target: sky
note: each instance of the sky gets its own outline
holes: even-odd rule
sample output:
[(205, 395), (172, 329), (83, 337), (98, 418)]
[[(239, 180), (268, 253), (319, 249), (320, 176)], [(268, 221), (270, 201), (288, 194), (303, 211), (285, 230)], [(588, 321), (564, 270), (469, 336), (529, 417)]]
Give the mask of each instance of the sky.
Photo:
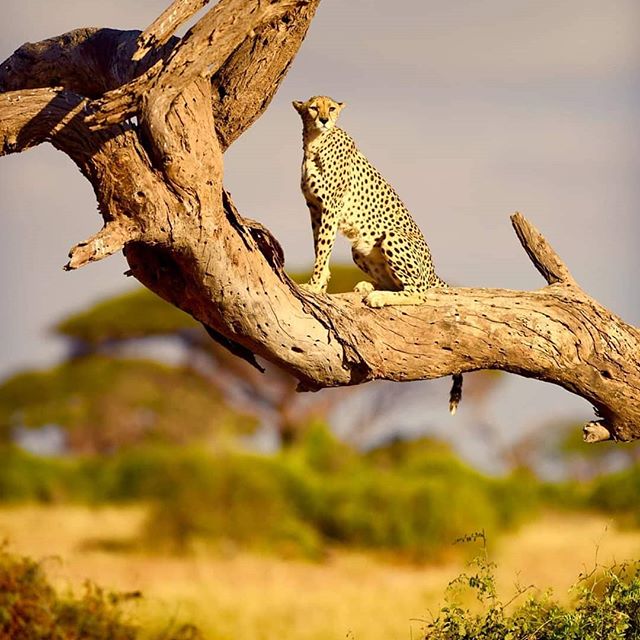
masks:
[[(347, 103), (339, 123), (398, 192), (426, 235), (440, 276), (453, 285), (533, 289), (544, 285), (511, 231), (509, 215), (519, 209), (544, 233), (588, 293), (632, 324), (640, 325), (640, 292), (633, 279), (639, 273), (640, 135), (640, 4), (635, 0), (416, 0), (323, 0), (298, 57), (268, 111), (226, 153), (225, 182), (241, 212), (264, 223), (281, 240), (290, 269), (309, 267), (313, 254), (309, 216), (300, 191), (301, 125), (290, 101), (324, 93)], [(62, 356), (63, 346), (48, 331), (58, 319), (97, 300), (136, 285), (122, 275), (127, 266), (120, 254), (71, 274), (62, 271), (69, 248), (101, 227), (91, 187), (67, 158), (46, 145), (25, 153), (0, 159), (0, 379), (20, 369), (50, 364)], [(161, 12), (169, 0), (58, 0), (4, 0), (0, 36), (0, 60), (19, 46), (83, 26), (144, 28)], [(507, 432), (557, 417), (591, 419), (587, 403), (556, 387), (511, 376), (492, 406), (493, 417)], [(335, 259), (349, 260), (349, 246), (343, 239), (336, 246)]]

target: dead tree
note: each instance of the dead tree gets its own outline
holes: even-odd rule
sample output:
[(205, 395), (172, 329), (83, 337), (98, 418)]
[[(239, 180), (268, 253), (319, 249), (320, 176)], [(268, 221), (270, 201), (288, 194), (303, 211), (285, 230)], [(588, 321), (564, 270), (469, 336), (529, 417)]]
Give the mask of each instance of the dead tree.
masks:
[(283, 254), (275, 238), (261, 224), (242, 217), (223, 187), (223, 153), (267, 108), (305, 36), (320, 0), (219, 0), (183, 38), (171, 37), (177, 27), (207, 4), (207, 0), (176, 0), (144, 33), (103, 29), (81, 29), (18, 49), (0, 68), (0, 154), (20, 152), (46, 141), (70, 157), (92, 184), (105, 225), (97, 234), (72, 248), (66, 269), (76, 269), (123, 249), (133, 277), (210, 328), (212, 335), (246, 360), (258, 354), (298, 377), (301, 390), (360, 384), (374, 379), (403, 380), (429, 379), (478, 369), (499, 369), (557, 384), (591, 402), (601, 419), (585, 426), (585, 439), (626, 441), (640, 438), (640, 334), (585, 293), (541, 234), (519, 213), (512, 217), (513, 228), (527, 253), (548, 284), (540, 290), (464, 289), (434, 290), (430, 301), (418, 307), (368, 309), (357, 294), (317, 296), (302, 292), (283, 272)]

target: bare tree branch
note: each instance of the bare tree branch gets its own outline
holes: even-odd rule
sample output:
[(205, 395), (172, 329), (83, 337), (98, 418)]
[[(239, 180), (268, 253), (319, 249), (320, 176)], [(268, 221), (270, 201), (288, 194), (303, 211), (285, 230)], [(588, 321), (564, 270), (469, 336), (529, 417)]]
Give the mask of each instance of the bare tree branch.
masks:
[(132, 64), (131, 57), (136, 48), (137, 31), (119, 31), (110, 29), (82, 28), (36, 43), (26, 43), (0, 65), (0, 91), (11, 91), (47, 87), (61, 87), (88, 98), (97, 98), (105, 92), (118, 87), (142, 73), (170, 51), (170, 47), (161, 47), (154, 51), (138, 64)]
[(594, 443), (612, 440), (612, 435), (608, 428), (601, 422), (591, 422), (583, 427), (583, 438), (586, 443)]
[(68, 271), (77, 269), (84, 266), (88, 263), (98, 261), (115, 253), (123, 248), (127, 242), (133, 241), (139, 239), (141, 233), (132, 224), (128, 229), (118, 222), (108, 222), (101, 230), (86, 241), (79, 244), (72, 248), (69, 254), (70, 261), (65, 265), (64, 269)]
[(513, 227), (524, 249), (536, 268), (549, 284), (561, 283), (574, 283), (572, 276), (564, 263), (541, 234), (519, 213), (517, 212), (510, 217)]
[(179, 27), (201, 9), (208, 4), (209, 0), (175, 0), (138, 38), (137, 45), (139, 46), (131, 58), (136, 61), (141, 60), (150, 51), (160, 45), (165, 44)]
[[(222, 0), (181, 40), (167, 40), (172, 25), (156, 23), (141, 40), (153, 48), (137, 63), (132, 59), (138, 48), (138, 32), (82, 30), (21, 49), (0, 67), (0, 88), (20, 94), (0, 94), (0, 150), (8, 154), (48, 140), (75, 160), (92, 183), (106, 227), (72, 251), (71, 269), (101, 258), (122, 245), (132, 274), (155, 293), (187, 312), (240, 349), (245, 358), (255, 353), (295, 375), (304, 389), (360, 384), (374, 379), (401, 380), (429, 379), (479, 369), (499, 369), (557, 384), (591, 402), (601, 419), (588, 425), (587, 439), (633, 440), (640, 437), (640, 332), (591, 299), (574, 281), (565, 265), (538, 231), (520, 215), (513, 216), (514, 228), (530, 258), (549, 284), (537, 292), (492, 289), (437, 289), (425, 304), (414, 307), (369, 309), (357, 294), (318, 296), (302, 292), (284, 273), (281, 248), (265, 227), (241, 217), (222, 185), (223, 151), (266, 109), (300, 46), (319, 1)], [(100, 121), (110, 126), (91, 132), (84, 119), (85, 99), (116, 89), (101, 101)], [(199, 3), (194, 1), (171, 5), (183, 18)], [(90, 73), (83, 71), (81, 54), (91, 56)], [(139, 125), (118, 121), (135, 114)]]
[(0, 120), (0, 156), (23, 151), (47, 141), (52, 142), (56, 140), (59, 146), (65, 150), (67, 146), (76, 146), (86, 128), (78, 121), (77, 116), (84, 110), (85, 102), (82, 97), (60, 88), (44, 88), (0, 93), (0, 112), (3, 116)]

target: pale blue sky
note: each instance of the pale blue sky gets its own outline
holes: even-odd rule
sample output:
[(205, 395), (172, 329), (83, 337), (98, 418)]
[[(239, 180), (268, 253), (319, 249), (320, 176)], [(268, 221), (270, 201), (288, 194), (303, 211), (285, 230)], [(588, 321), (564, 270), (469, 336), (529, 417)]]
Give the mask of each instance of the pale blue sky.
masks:
[[(640, 271), (639, 241), (640, 5), (636, 0), (426, 0), (324, 0), (294, 66), (265, 116), (235, 144), (227, 154), (226, 183), (242, 212), (265, 223), (282, 242), (290, 267), (308, 266), (313, 254), (308, 214), (299, 190), (300, 122), (289, 102), (323, 92), (348, 103), (340, 123), (403, 197), (429, 239), (441, 277), (466, 286), (533, 288), (543, 285), (511, 231), (508, 215), (520, 209), (546, 234), (588, 292), (632, 323), (640, 325), (640, 296), (634, 279)], [(69, 248), (100, 228), (91, 187), (65, 157), (44, 146), (22, 155), (0, 159), (0, 209), (3, 223), (0, 239), (0, 377), (23, 367), (52, 362), (61, 354), (61, 345), (47, 335), (47, 328), (67, 313), (133, 284), (121, 275), (127, 266), (119, 255), (70, 275), (61, 271)], [(4, 0), (0, 37), (0, 59), (24, 42), (38, 40), (79, 26), (144, 27), (164, 8), (166, 1), (82, 0)], [(587, 405), (558, 389), (514, 378), (504, 389), (493, 411), (505, 427), (529, 425), (545, 414), (590, 415)], [(340, 242), (336, 254), (347, 260), (347, 244)]]

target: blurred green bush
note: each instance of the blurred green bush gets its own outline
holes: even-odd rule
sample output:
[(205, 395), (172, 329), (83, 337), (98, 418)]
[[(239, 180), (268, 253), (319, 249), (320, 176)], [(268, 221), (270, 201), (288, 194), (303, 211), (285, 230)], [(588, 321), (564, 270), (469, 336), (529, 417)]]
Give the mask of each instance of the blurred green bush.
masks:
[(590, 484), (585, 502), (587, 506), (616, 516), (621, 522), (634, 526), (640, 525), (640, 465), (637, 464), (621, 471), (595, 478)]
[(346, 546), (398, 553), (415, 560), (440, 558), (451, 550), (451, 541), (473, 530), (484, 529), (492, 539), (536, 515), (541, 507), (597, 510), (615, 515), (620, 521), (636, 526), (640, 523), (640, 469), (635, 467), (585, 483), (544, 484), (525, 471), (498, 478), (485, 476), (461, 462), (444, 443), (428, 439), (388, 443), (363, 455), (334, 438), (324, 424), (316, 424), (290, 449), (267, 456), (229, 448), (147, 446), (119, 451), (109, 456), (45, 458), (30, 455), (14, 447), (0, 448), (0, 501), (5, 503), (26, 502), (56, 503), (75, 502), (94, 504), (145, 502), (151, 505), (147, 522), (137, 545), (183, 553), (199, 542), (231, 548), (235, 545), (318, 559), (332, 546)]
[(231, 450), (206, 451), (202, 448), (147, 447), (123, 451), (108, 457), (89, 457), (73, 459), (40, 459), (8, 447), (0, 453), (0, 499), (4, 501), (77, 501), (95, 503), (146, 501), (152, 506), (140, 544), (182, 552), (201, 541), (221, 545), (237, 545), (313, 558), (321, 556), (329, 546), (344, 545), (397, 552), (413, 559), (434, 559), (449, 551), (455, 538), (480, 527), (495, 535), (534, 515), (539, 502), (539, 485), (527, 477), (488, 478), (461, 463), (445, 445), (428, 440), (387, 445), (362, 456), (334, 438), (323, 424), (317, 424), (291, 449), (269, 456)]

